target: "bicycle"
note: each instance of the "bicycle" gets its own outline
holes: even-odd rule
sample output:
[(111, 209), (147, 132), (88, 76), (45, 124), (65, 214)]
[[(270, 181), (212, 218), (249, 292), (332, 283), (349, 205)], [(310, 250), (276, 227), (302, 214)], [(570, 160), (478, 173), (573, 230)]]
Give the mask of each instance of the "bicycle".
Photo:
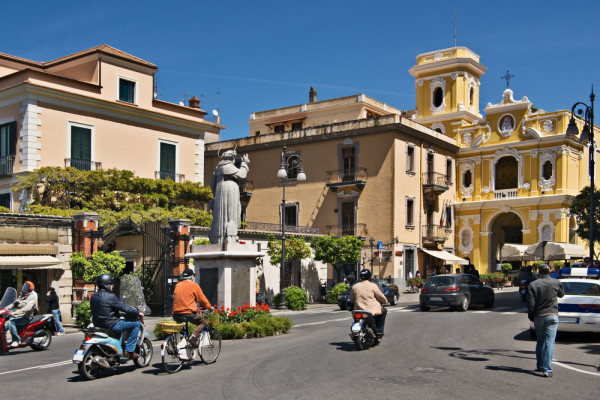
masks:
[(178, 372), (182, 367), (184, 362), (192, 362), (196, 356), (197, 350), (202, 361), (206, 364), (210, 364), (216, 362), (221, 350), (221, 335), (219, 331), (213, 327), (208, 325), (202, 330), (198, 343), (197, 348), (189, 341), (188, 327), (189, 323), (187, 322), (161, 322), (159, 328), (164, 332), (169, 334), (165, 339), (161, 347), (162, 365), (166, 372), (170, 374)]

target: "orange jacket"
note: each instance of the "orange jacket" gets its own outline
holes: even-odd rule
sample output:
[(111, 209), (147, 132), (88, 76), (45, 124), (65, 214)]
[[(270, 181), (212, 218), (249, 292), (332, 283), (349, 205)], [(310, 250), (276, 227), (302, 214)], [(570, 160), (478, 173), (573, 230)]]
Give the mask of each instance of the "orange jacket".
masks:
[(208, 309), (212, 307), (199, 285), (193, 281), (187, 280), (181, 280), (176, 286), (174, 291), (173, 314), (185, 314), (195, 312), (197, 312), (197, 301), (201, 304), (203, 308)]

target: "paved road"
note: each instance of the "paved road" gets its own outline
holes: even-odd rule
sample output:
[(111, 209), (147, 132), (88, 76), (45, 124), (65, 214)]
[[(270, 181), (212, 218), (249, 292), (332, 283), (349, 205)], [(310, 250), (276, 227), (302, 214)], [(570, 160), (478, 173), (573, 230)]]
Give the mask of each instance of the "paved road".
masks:
[(95, 399), (122, 398), (159, 399), (204, 397), (214, 399), (363, 399), (367, 397), (383, 399), (461, 399), (495, 397), (538, 399), (555, 398), (559, 395), (580, 399), (596, 399), (600, 381), (600, 375), (595, 370), (595, 364), (600, 356), (600, 338), (596, 335), (570, 335), (559, 339), (556, 350), (555, 377), (546, 380), (532, 371), (535, 366), (534, 342), (528, 338), (528, 323), (523, 306), (514, 290), (497, 292), (497, 305), (492, 310), (474, 309), (463, 313), (441, 308), (421, 313), (414, 302), (405, 302), (395, 307), (390, 307), (384, 340), (381, 346), (356, 353), (348, 336), (351, 320), (348, 312), (329, 306), (310, 309), (304, 312), (288, 313), (296, 325), (290, 334), (267, 338), (224, 342), (221, 356), (215, 364), (205, 365), (198, 361), (173, 376), (161, 371), (159, 351), (160, 342), (155, 342), (155, 356), (149, 368), (136, 370), (131, 366), (121, 367), (102, 378), (89, 382), (80, 379), (70, 359), (81, 338), (81, 333), (55, 337), (49, 350), (42, 352), (24, 350), (0, 356), (0, 376), (3, 398), (17, 399), (38, 396), (50, 399), (80, 398)]

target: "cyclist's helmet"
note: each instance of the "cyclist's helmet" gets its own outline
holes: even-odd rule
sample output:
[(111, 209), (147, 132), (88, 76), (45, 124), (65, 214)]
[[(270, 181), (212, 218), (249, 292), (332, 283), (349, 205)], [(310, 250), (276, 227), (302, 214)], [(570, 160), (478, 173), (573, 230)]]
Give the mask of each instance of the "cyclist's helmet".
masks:
[(370, 280), (372, 275), (370, 270), (366, 269), (364, 269), (360, 271), (360, 279), (363, 280)]
[(104, 288), (105, 290), (109, 290), (110, 286), (114, 285), (114, 280), (111, 274), (105, 273), (106, 274), (102, 274), (97, 278), (96, 285), (100, 288)]

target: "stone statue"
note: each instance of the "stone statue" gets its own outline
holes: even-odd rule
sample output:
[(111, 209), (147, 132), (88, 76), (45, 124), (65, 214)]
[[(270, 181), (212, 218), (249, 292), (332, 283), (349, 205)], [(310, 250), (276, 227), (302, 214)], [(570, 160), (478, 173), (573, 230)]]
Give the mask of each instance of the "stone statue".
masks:
[(238, 167), (236, 163), (237, 154), (235, 149), (224, 152), (212, 176), (210, 184), (211, 190), (213, 194), (212, 207), (213, 222), (209, 234), (209, 239), (212, 244), (237, 242), (237, 232), (241, 222), (241, 209), (239, 184), (247, 177), (250, 162), (247, 154), (241, 157), (241, 162)]

